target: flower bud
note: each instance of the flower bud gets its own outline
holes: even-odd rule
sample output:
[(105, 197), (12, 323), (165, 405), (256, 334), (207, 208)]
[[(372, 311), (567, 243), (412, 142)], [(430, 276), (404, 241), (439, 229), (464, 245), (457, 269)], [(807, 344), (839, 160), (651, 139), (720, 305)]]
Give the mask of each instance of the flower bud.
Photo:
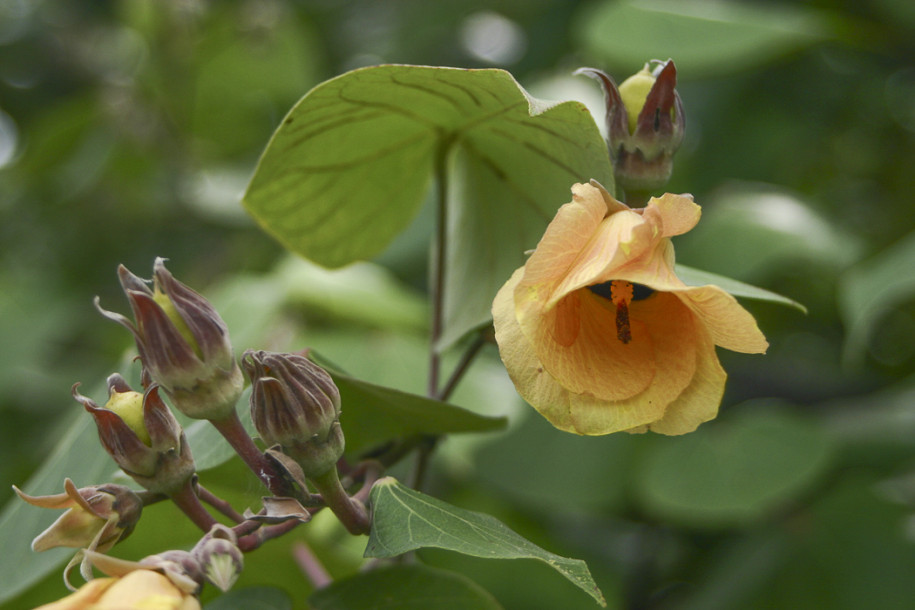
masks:
[(102, 309), (97, 298), (95, 305), (104, 316), (126, 327), (134, 336), (144, 370), (154, 382), (160, 385), (177, 409), (190, 418), (216, 420), (223, 419), (233, 412), (243, 387), (243, 377), (234, 359), (226, 325), (219, 315), (206, 299), (174, 278), (164, 265), (164, 259), (157, 258), (154, 266), (153, 289), (123, 266), (118, 269), (120, 282), (130, 303), (136, 323), (120, 314)]
[(124, 379), (117, 373), (108, 377), (109, 400), (104, 407), (100, 407), (92, 400), (79, 394), (77, 390), (79, 384), (73, 385), (73, 395), (95, 419), (102, 445), (119, 466), (138, 483), (152, 492), (168, 494), (180, 488), (195, 472), (195, 465), (182, 428), (159, 396), (159, 388), (155, 385), (149, 387), (144, 395), (132, 391)]
[(196, 544), (191, 553), (198, 561), (206, 579), (224, 592), (228, 591), (236, 581), (244, 566), (243, 554), (237, 545), (237, 537), (233, 530), (221, 524), (217, 524)]
[(282, 451), (300, 465), (306, 478), (318, 477), (333, 468), (344, 450), (344, 438), (339, 422), (340, 410), (340, 394), (329, 374), (320, 367), (301, 355), (248, 350), (243, 356), (242, 364), (252, 382), (252, 391), (250, 400), (252, 420), (262, 439), (269, 445), (279, 445)]
[(650, 71), (647, 63), (643, 70), (624, 81), (618, 88), (612, 78), (602, 71), (590, 68), (581, 68), (576, 73), (585, 74), (601, 83), (606, 97), (607, 140), (617, 183), (626, 191), (649, 192), (664, 186), (670, 178), (673, 166), (673, 156), (682, 142), (685, 126), (685, 117), (682, 102), (676, 90), (676, 70), (673, 60), (658, 63), (654, 71)]
[(141, 515), (143, 506), (141, 499), (127, 487), (111, 484), (86, 487), (77, 489), (73, 482), (67, 477), (64, 493), (45, 496), (29, 496), (14, 486), (14, 491), (26, 502), (37, 507), (67, 510), (55, 522), (33, 540), (32, 549), (39, 552), (56, 547), (86, 548), (100, 552), (105, 552), (132, 532)]

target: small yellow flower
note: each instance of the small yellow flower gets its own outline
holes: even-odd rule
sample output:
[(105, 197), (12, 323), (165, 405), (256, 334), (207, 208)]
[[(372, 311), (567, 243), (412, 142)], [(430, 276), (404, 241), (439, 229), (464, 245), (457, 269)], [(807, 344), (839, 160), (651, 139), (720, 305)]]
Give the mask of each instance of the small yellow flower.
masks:
[(648, 430), (671, 435), (687, 433), (716, 416), (726, 378), (715, 351), (715, 346), (746, 353), (764, 353), (769, 346), (754, 319), (733, 297), (715, 285), (689, 287), (675, 275), (672, 236), (690, 231), (700, 219), (700, 207), (688, 196), (668, 194), (650, 200), (644, 209), (630, 209), (594, 183), (573, 185), (573, 201), (561, 207), (528, 261), (513, 274), (494, 299), (493, 314), (500, 355), (519, 393), (558, 429), (585, 435), (600, 435), (618, 431), (641, 432)]
[(196, 597), (179, 589), (165, 575), (152, 570), (140, 569), (132, 571), (121, 577), (100, 578), (91, 580), (74, 593), (57, 601), (41, 606), (34, 610), (124, 610), (128, 609), (147, 610), (200, 610), (201, 606)]
[(32, 542), (33, 551), (42, 551), (56, 547), (86, 547), (94, 551), (104, 552), (131, 533), (142, 514), (142, 502), (136, 494), (126, 487), (112, 484), (77, 489), (74, 483), (67, 477), (64, 493), (46, 496), (29, 496), (13, 485), (14, 490), (26, 503), (43, 508), (66, 509), (62, 515)]

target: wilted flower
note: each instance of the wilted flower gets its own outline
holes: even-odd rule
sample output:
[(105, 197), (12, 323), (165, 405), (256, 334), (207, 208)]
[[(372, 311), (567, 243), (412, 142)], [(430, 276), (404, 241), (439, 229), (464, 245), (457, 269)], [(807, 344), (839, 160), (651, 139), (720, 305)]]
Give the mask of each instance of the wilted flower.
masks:
[(339, 391), (328, 373), (302, 355), (247, 350), (242, 358), (242, 364), (252, 382), (251, 405), (251, 417), (260, 436), (269, 445), (279, 445), (284, 453), (294, 459), (301, 467), (305, 476), (309, 478), (324, 474), (334, 466), (343, 453), (344, 439), (339, 420), (341, 410)]
[(582, 68), (575, 72), (592, 77), (602, 85), (606, 98), (607, 140), (617, 182), (626, 191), (652, 191), (666, 184), (672, 172), (672, 160), (684, 137), (685, 117), (682, 102), (676, 90), (676, 69), (672, 60), (659, 63), (653, 72), (648, 65), (617, 87), (613, 79), (603, 71), (591, 68)]
[(499, 291), (493, 306), (496, 337), (502, 359), (519, 393), (557, 428), (581, 434), (597, 435), (620, 431), (641, 432), (649, 429), (664, 434), (682, 434), (715, 417), (722, 396), (726, 375), (715, 354), (715, 345), (736, 351), (761, 354), (769, 346), (752, 316), (731, 296), (716, 286), (687, 287), (674, 273), (674, 249), (669, 238), (690, 231), (699, 220), (700, 208), (687, 196), (667, 194), (650, 200), (645, 209), (631, 209), (611, 197), (599, 184), (573, 186), (573, 201), (561, 207), (533, 254)]
[(35, 610), (120, 610), (146, 608), (160, 610), (200, 610), (201, 605), (195, 596), (178, 588), (169, 578), (159, 572), (148, 569), (138, 569), (119, 577), (98, 578), (88, 582), (77, 591), (57, 601), (41, 606)]
[(144, 395), (133, 391), (119, 374), (113, 374), (108, 379), (109, 400), (104, 407), (100, 407), (92, 400), (78, 393), (78, 384), (73, 385), (73, 395), (95, 419), (102, 445), (120, 467), (143, 487), (153, 492), (170, 494), (184, 485), (195, 472), (194, 462), (182, 428), (159, 396), (159, 388), (155, 385), (150, 386)]
[(154, 285), (152, 291), (145, 281), (131, 273), (122, 265), (118, 270), (120, 281), (133, 311), (136, 325), (123, 315), (101, 309), (96, 298), (96, 306), (103, 315), (129, 329), (134, 336), (140, 357), (149, 376), (162, 387), (177, 409), (190, 418), (220, 420), (232, 414), (243, 387), (243, 377), (234, 359), (226, 325), (219, 315), (206, 299), (174, 278), (164, 265), (164, 259), (157, 257), (154, 267)]
[(12, 486), (21, 499), (34, 506), (53, 509), (67, 509), (64, 513), (32, 542), (32, 550), (41, 551), (56, 547), (87, 548), (101, 552), (105, 552), (132, 532), (141, 515), (143, 506), (141, 499), (127, 487), (111, 484), (92, 486), (77, 489), (74, 483), (67, 477), (64, 493), (45, 496), (31, 496)]

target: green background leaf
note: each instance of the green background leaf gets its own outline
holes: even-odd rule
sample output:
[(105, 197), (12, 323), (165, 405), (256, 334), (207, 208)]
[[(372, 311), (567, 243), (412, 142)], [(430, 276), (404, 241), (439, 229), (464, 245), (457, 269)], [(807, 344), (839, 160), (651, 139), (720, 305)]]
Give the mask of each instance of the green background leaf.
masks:
[(492, 516), (465, 510), (405, 487), (389, 476), (375, 483), (370, 496), (373, 516), (372, 529), (365, 553), (366, 557), (392, 557), (413, 550), (426, 547), (446, 549), (477, 557), (496, 559), (510, 559), (527, 558), (543, 561), (555, 569), (601, 604), (606, 604), (584, 561), (559, 556), (544, 550), (518, 535)]
[(287, 248), (325, 266), (335, 267), (377, 255), (415, 218), (437, 174), (446, 180), (447, 218), (445, 331), (439, 346), (444, 347), (487, 320), (493, 296), (515, 268), (523, 264), (523, 252), (533, 247), (560, 205), (570, 200), (570, 186), (594, 178), (612, 189), (612, 174), (606, 147), (590, 113), (578, 101), (552, 105), (531, 98), (505, 70), (467, 70), (405, 66), (380, 66), (352, 71), (315, 87), (291, 110), (266, 149), (244, 197), (245, 206), (258, 222)]
[(665, 444), (658, 444), (642, 465), (637, 482), (638, 493), (647, 509), (666, 520), (693, 526), (724, 527), (745, 524), (769, 513), (812, 485), (828, 468), (833, 449), (830, 437), (805, 418), (780, 409), (764, 408), (763, 402), (745, 406), (740, 417), (724, 422), (713, 422), (688, 435), (671, 439)]
[(585, 44), (595, 53), (615, 65), (639, 66), (650, 59), (674, 58), (680, 73), (694, 77), (712, 73), (732, 73), (755, 66), (824, 39), (827, 34), (826, 24), (819, 13), (783, 3), (762, 4), (695, 0), (623, 0), (596, 4), (581, 21)]
[(316, 610), (382, 610), (394, 608), (409, 610), (498, 610), (503, 607), (486, 591), (469, 579), (456, 573), (420, 565), (397, 565), (370, 570), (342, 580), (338, 580), (313, 594), (308, 600)]
[(462, 408), (420, 396), (381, 386), (338, 374), (332, 374), (339, 389), (343, 408), (341, 423), (345, 432), (347, 454), (354, 456), (384, 442), (416, 435), (430, 434), (434, 435), (458, 432), (483, 432), (505, 428), (506, 418), (483, 416)]
[(218, 597), (204, 606), (204, 610), (235, 610), (243, 608), (245, 610), (292, 610), (292, 602), (284, 591), (275, 587), (249, 587), (240, 589), (234, 589)]

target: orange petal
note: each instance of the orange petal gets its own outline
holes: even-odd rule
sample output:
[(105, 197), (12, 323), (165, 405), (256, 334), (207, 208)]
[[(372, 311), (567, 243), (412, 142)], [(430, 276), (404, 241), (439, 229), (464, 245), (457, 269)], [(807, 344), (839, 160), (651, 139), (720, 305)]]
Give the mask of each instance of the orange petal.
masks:
[[(586, 394), (572, 395), (570, 399), (572, 420), (576, 432), (580, 434), (595, 435), (607, 434), (649, 424), (663, 417), (667, 408), (691, 383), (696, 372), (698, 347), (700, 338), (695, 318), (673, 295), (658, 292), (650, 298), (632, 303), (630, 315), (651, 331), (654, 353), (653, 357), (656, 373), (651, 384), (645, 391), (621, 401), (602, 401)], [(637, 329), (633, 327), (633, 343), (637, 340)]]
[(40, 606), (34, 610), (84, 610), (93, 606), (107, 589), (113, 585), (117, 579), (113, 578), (97, 578), (88, 582), (73, 593), (59, 600)]
[(607, 206), (599, 190), (589, 185), (577, 184), (573, 187), (573, 201), (560, 207), (556, 215), (547, 228), (536, 249), (525, 264), (525, 284), (553, 283), (561, 278), (580, 255), (582, 249), (592, 237), (596, 229), (607, 214)]
[(645, 222), (641, 215), (629, 210), (615, 214), (598, 223), (591, 237), (580, 249), (579, 255), (566, 270), (555, 269), (556, 274), (553, 279), (555, 286), (546, 304), (547, 309), (575, 290), (609, 279), (615, 279), (615, 270), (628, 263), (631, 259), (639, 257), (654, 244), (651, 235), (653, 228)]
[[(646, 329), (645, 324), (634, 308), (630, 313), (632, 340), (628, 343), (621, 342), (617, 335), (615, 306), (606, 299), (595, 295), (585, 288), (568, 295), (561, 305), (535, 320), (522, 320), (522, 330), (531, 343), (538, 358), (549, 373), (566, 389), (574, 394), (589, 394), (600, 400), (624, 400), (644, 391), (651, 383), (656, 373), (654, 344), (655, 334)], [(573, 341), (564, 343), (557, 340), (556, 331), (560, 329), (571, 336), (569, 329), (572, 324), (577, 326)], [(577, 320), (569, 320), (570, 312), (575, 312)]]
[(643, 214), (659, 227), (660, 233), (663, 237), (669, 237), (686, 233), (696, 226), (701, 216), (701, 207), (693, 202), (691, 195), (679, 195), (667, 193), (657, 198), (651, 197)]
[(734, 351), (748, 353), (765, 353), (768, 347), (768, 343), (759, 328), (754, 317), (741, 306), (734, 297), (717, 286), (708, 285), (699, 287), (692, 287), (675, 292), (677, 296), (692, 310), (699, 319), (700, 323), (707, 328), (715, 345)]
[(700, 424), (716, 417), (723, 394), (727, 376), (717, 357), (714, 344), (706, 333), (700, 340), (697, 350), (697, 362), (696, 371), (690, 384), (673, 403), (669, 405), (663, 417), (659, 420), (650, 424), (648, 428), (654, 432), (669, 435), (679, 435), (694, 431)]
[(567, 431), (574, 432), (569, 409), (569, 394), (546, 372), (520, 327), (515, 315), (515, 309), (513, 297), (515, 288), (523, 276), (524, 268), (519, 268), (497, 294), (492, 309), (496, 339), (501, 357), (508, 373), (520, 395), (557, 428)]
[(118, 579), (104, 594), (94, 609), (99, 610), (118, 610), (126, 608), (155, 608), (165, 610), (184, 610), (192, 608), (200, 608), (199, 602), (194, 598), (183, 593), (165, 576), (157, 572), (146, 569), (140, 569), (132, 572)]

